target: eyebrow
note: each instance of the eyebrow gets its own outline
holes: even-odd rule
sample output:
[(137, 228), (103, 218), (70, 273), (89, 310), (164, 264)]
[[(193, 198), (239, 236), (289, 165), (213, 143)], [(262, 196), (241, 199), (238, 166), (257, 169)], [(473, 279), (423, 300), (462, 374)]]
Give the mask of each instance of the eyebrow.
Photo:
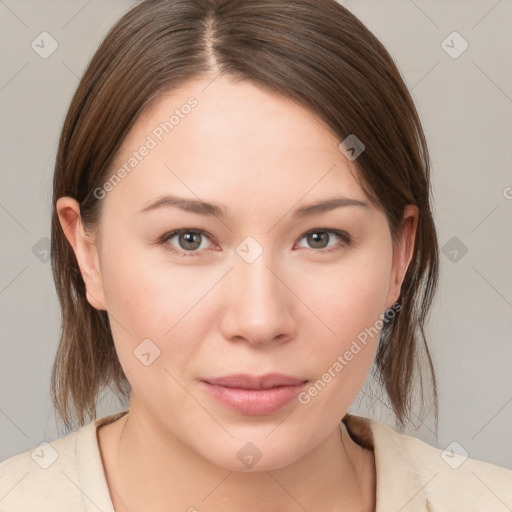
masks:
[[(184, 198), (172, 195), (167, 195), (158, 199), (139, 211), (139, 213), (153, 211), (157, 209), (175, 207), (185, 211), (207, 216), (219, 217), (223, 218), (227, 217), (227, 209), (223, 206), (213, 203), (188, 198)], [(336, 196), (318, 202), (300, 207), (294, 212), (293, 217), (303, 218), (327, 212), (341, 207), (352, 206), (367, 208), (371, 206), (366, 202), (356, 199), (343, 196)]]

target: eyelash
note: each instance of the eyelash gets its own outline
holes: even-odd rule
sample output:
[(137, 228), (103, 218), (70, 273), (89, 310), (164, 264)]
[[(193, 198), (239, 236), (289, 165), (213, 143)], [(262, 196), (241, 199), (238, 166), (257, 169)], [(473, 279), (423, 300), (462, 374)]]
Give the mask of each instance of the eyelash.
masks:
[[(324, 228), (311, 230), (302, 235), (299, 241), (303, 239), (308, 235), (312, 233), (326, 233), (333, 234), (341, 238), (341, 242), (337, 245), (328, 249), (305, 249), (307, 252), (316, 254), (323, 253), (323, 254), (336, 252), (351, 245), (352, 241), (351, 237), (347, 232), (335, 229), (325, 229)], [(189, 257), (200, 256), (202, 251), (184, 251), (173, 248), (167, 242), (175, 236), (184, 233), (192, 233), (208, 237), (211, 241), (211, 238), (207, 232), (203, 230), (191, 229), (180, 229), (165, 234), (158, 240), (158, 245), (164, 245), (166, 250), (184, 257)]]

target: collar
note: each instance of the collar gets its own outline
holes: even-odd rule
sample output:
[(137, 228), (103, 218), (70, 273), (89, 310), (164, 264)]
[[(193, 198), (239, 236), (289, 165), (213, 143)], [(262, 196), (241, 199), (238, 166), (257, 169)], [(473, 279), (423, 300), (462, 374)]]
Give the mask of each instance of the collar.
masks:
[[(342, 420), (351, 438), (365, 449), (373, 450), (374, 454), (376, 474), (376, 512), (435, 512), (430, 504), (424, 489), (428, 483), (422, 483), (412, 456), (403, 442), (403, 435), (384, 424), (375, 420), (346, 412)], [(80, 430), (77, 445), (77, 461), (81, 488), (84, 498), (86, 512), (114, 512), (109, 491), (104, 472), (91, 471), (91, 468), (103, 467), (97, 437), (97, 430), (100, 426), (115, 421), (130, 411), (126, 409), (120, 412), (94, 420), (88, 428)], [(88, 496), (95, 496), (94, 503)]]
[(372, 419), (348, 413), (341, 419), (353, 440), (365, 448), (373, 450), (374, 454), (376, 474), (376, 512), (388, 512), (392, 510), (398, 512), (434, 512), (425, 492), (426, 484), (422, 483), (413, 459), (402, 439), (403, 435), (384, 424)]

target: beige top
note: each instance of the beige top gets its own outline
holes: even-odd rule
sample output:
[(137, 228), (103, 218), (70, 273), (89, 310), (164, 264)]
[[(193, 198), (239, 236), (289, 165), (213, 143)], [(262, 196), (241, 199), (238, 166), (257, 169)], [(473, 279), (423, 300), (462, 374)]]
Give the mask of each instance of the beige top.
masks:
[[(512, 512), (512, 471), (489, 463), (459, 456), (452, 451), (441, 451), (413, 437), (401, 434), (381, 422), (347, 413), (343, 420), (352, 438), (361, 445), (373, 449), (375, 458), (377, 491), (375, 512)], [(13, 456), (0, 464), (0, 512), (114, 512), (104, 472), (96, 433), (97, 427), (113, 421), (126, 414), (126, 410), (97, 420), (57, 440), (39, 445), (36, 449)]]

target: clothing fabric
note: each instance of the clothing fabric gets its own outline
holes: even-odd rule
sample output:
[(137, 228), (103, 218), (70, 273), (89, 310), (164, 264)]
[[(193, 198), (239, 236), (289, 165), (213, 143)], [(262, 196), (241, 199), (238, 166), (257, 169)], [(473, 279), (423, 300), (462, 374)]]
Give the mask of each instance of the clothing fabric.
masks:
[[(510, 512), (512, 508), (512, 470), (470, 458), (464, 458), (449, 450), (444, 452), (418, 439), (398, 432), (378, 421), (347, 413), (342, 421), (355, 442), (374, 451), (376, 474), (376, 512)], [(93, 421), (76, 431), (49, 443), (44, 443), (35, 449), (13, 456), (0, 464), (0, 512), (114, 512), (105, 475), (97, 437), (98, 427), (116, 420), (129, 411), (125, 410)]]

